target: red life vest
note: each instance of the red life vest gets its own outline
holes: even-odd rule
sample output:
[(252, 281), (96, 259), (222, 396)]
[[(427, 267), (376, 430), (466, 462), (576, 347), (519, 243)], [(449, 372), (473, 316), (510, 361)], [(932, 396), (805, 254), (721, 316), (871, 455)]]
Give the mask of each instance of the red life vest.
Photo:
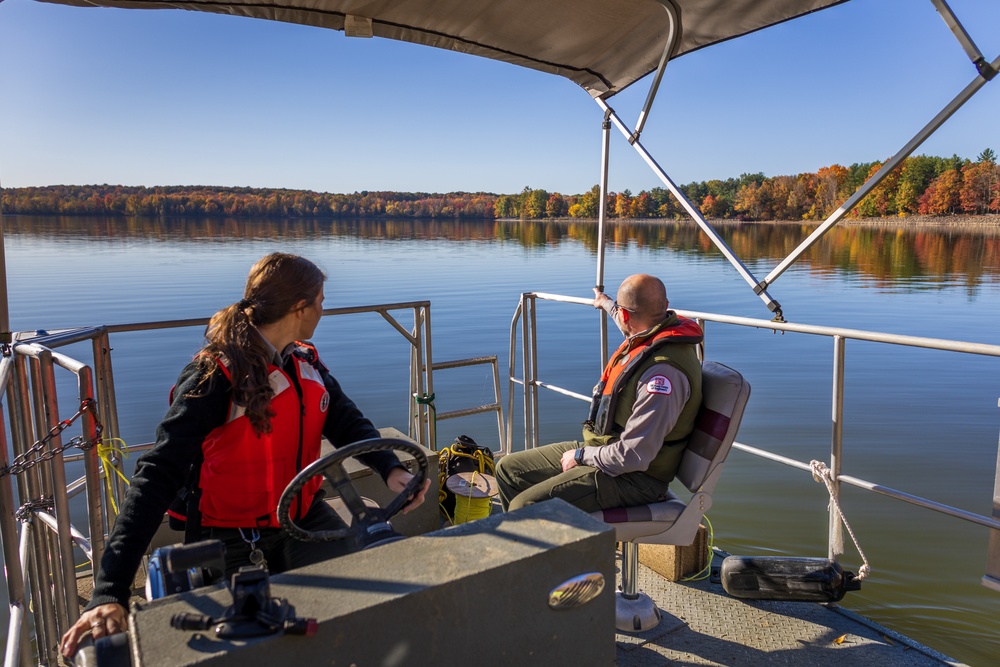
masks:
[[(279, 527), (276, 511), (282, 492), (297, 473), (318, 458), (322, 434), (330, 399), (318, 367), (318, 357), (314, 346), (298, 342), (293, 354), (294, 375), (290, 375), (274, 364), (268, 365), (269, 383), (273, 391), (270, 407), (273, 412), (270, 433), (257, 435), (242, 407), (232, 403), (226, 423), (212, 430), (202, 444), (203, 457), (199, 477), (201, 526), (210, 527), (248, 528)], [(322, 483), (322, 476), (308, 482), (292, 505), (290, 513), (297, 520), (306, 513)], [(219, 366), (231, 381), (229, 370), (220, 359)]]
[[(633, 337), (625, 340), (608, 361), (600, 380), (594, 389), (590, 417), (588, 424), (593, 432), (599, 435), (610, 435), (614, 426), (617, 398), (621, 393), (623, 382), (647, 359), (660, 347), (667, 344), (697, 344), (703, 342), (703, 331), (699, 324), (693, 320), (675, 315), (671, 310), (666, 321), (654, 334), (643, 338)], [(676, 318), (676, 323), (670, 323), (671, 317)]]

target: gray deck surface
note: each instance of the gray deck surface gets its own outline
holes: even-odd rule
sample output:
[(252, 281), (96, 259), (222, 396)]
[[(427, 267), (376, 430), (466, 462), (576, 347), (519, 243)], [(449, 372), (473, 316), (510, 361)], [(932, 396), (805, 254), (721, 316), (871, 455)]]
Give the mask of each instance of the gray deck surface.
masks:
[[(844, 609), (815, 603), (741, 600), (727, 595), (720, 584), (704, 581), (673, 583), (641, 564), (639, 568), (639, 590), (653, 597), (663, 617), (656, 628), (639, 634), (616, 633), (616, 666), (621, 667), (652, 667), (666, 665), (752, 666), (756, 665), (815, 666), (941, 667), (962, 664)], [(81, 605), (89, 599), (91, 588), (90, 576), (78, 578)]]
[(721, 585), (707, 581), (678, 583), (670, 582), (645, 566), (639, 565), (639, 590), (651, 596), (661, 612), (662, 619), (656, 628), (641, 634), (617, 633), (616, 664), (620, 667), (647, 667), (663, 665), (704, 665), (741, 666), (752, 665), (922, 667), (960, 664), (932, 650), (841, 608), (806, 602), (740, 600), (727, 595)]

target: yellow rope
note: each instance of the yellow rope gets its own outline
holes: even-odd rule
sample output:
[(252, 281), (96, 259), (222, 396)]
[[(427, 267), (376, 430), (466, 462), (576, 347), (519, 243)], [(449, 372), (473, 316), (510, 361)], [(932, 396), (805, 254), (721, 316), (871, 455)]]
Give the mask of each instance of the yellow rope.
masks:
[[(459, 450), (453, 446), (444, 448), (439, 454), (439, 506), (446, 519), (454, 525), (483, 517), (488, 516), (491, 508), (491, 498), (477, 499), (471, 499), (471, 490), (462, 512), (466, 519), (459, 522), (459, 504), (458, 498), (456, 494), (455, 517), (450, 516), (444, 506), (447, 495), (446, 481), (449, 476), (448, 471), (448, 462), (451, 457), (462, 457), (472, 459), (478, 464), (478, 473), (483, 474), (490, 473), (492, 476), (495, 472), (495, 462), (481, 449), (477, 449), (471, 454)], [(473, 471), (473, 480), (476, 471)]]
[(456, 525), (462, 524), (489, 516), (491, 508), (492, 499), (488, 496), (481, 498), (473, 498), (472, 495), (475, 484), (475, 478), (476, 474), (482, 474), (473, 471), (470, 483), (468, 496), (456, 495), (455, 514), (453, 523)]
[(115, 516), (119, 511), (115, 502), (111, 484), (113, 478), (108, 471), (112, 471), (119, 476), (126, 485), (129, 485), (129, 481), (125, 476), (113, 463), (111, 456), (113, 454), (120, 454), (123, 459), (128, 458), (128, 447), (124, 440), (120, 438), (113, 438), (109, 439), (104, 439), (98, 444), (97, 449), (105, 474), (105, 481), (107, 488), (107, 495), (110, 500)]
[(682, 578), (681, 581), (697, 581), (706, 579), (710, 576), (713, 557), (714, 555), (714, 529), (711, 522), (706, 515), (702, 516), (707, 525), (708, 531), (708, 538), (707, 542), (708, 558), (706, 566), (700, 571), (687, 577)]

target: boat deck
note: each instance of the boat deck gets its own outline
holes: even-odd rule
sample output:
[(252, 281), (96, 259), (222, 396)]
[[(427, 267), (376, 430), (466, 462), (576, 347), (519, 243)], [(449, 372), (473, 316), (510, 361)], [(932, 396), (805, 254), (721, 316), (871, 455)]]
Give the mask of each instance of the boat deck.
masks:
[(910, 639), (867, 620), (841, 607), (808, 602), (740, 600), (727, 595), (720, 584), (707, 580), (678, 583), (669, 581), (640, 563), (638, 589), (651, 596), (661, 611), (662, 618), (657, 628), (637, 634), (616, 633), (616, 664), (620, 667), (649, 667), (663, 665), (721, 665), (854, 666), (936, 666), (961, 664)]
[[(663, 616), (657, 627), (644, 633), (616, 633), (616, 666), (621, 667), (650, 667), (666, 665), (685, 665), (737, 666), (770, 665), (821, 667), (877, 666), (882, 667), (961, 667), (965, 666), (919, 643), (838, 606), (804, 602), (742, 600), (727, 595), (721, 585), (710, 581), (672, 582), (640, 563), (638, 589), (651, 596)], [(81, 607), (88, 601), (92, 590), (91, 578), (88, 573), (78, 578)], [(142, 572), (135, 581), (135, 595), (142, 593)]]

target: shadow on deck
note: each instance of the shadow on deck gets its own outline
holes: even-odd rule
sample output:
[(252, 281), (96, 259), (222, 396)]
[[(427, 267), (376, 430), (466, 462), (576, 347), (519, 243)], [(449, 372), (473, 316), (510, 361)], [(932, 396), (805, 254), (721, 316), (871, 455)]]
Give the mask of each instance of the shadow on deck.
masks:
[(753, 665), (824, 666), (937, 667), (960, 664), (903, 636), (839, 607), (807, 602), (740, 600), (727, 595), (720, 584), (703, 581), (679, 583), (668, 581), (645, 566), (639, 565), (639, 589), (651, 596), (661, 611), (662, 619), (657, 627), (642, 634), (616, 634), (616, 664), (620, 667), (648, 667), (664, 665)]

